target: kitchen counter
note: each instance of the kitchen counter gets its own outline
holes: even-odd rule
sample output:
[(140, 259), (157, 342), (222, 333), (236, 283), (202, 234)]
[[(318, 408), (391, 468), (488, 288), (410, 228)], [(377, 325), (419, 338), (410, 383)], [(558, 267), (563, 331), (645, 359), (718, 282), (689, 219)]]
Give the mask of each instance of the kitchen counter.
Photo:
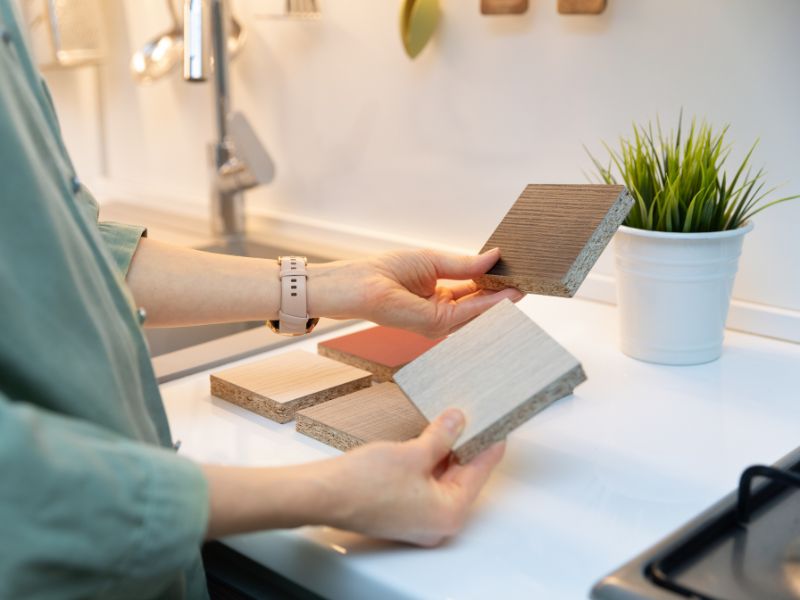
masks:
[[(728, 331), (722, 359), (695, 367), (666, 367), (639, 362), (622, 355), (616, 347), (616, 307), (586, 301), (529, 296), (518, 305), (583, 362), (589, 381), (509, 435), (506, 456), (483, 492), (463, 533), (437, 549), (422, 549), (376, 541), (330, 528), (307, 528), (236, 536), (224, 540), (227, 545), (321, 595), (332, 598), (505, 598), (544, 598), (551, 600), (586, 598), (593, 583), (709, 506), (734, 488), (742, 468), (754, 463), (771, 463), (800, 445), (800, 397), (797, 392), (800, 345)], [(285, 465), (333, 456), (339, 452), (294, 431), (293, 423), (280, 425), (210, 396), (207, 371), (161, 385), (174, 437), (182, 441), (181, 453), (200, 461), (237, 465)], [(290, 345), (315, 352), (316, 342), (368, 326), (363, 323)], [(284, 351), (285, 347), (240, 361), (246, 362)]]

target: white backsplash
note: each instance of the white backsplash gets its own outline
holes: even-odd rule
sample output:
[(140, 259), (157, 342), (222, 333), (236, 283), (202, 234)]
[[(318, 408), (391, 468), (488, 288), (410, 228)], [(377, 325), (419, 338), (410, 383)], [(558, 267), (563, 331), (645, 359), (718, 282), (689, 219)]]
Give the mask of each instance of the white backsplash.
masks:
[[(800, 75), (798, 71), (800, 3), (794, 0), (610, 0), (606, 12), (598, 17), (558, 16), (554, 0), (532, 0), (529, 13), (521, 17), (483, 17), (475, 0), (442, 0), (443, 20), (434, 41), (415, 62), (404, 56), (398, 35), (398, 1), (318, 0), (324, 15), (316, 22), (254, 19), (265, 8), (259, 0), (238, 0), (234, 10), (249, 29), (247, 44), (231, 70), (234, 105), (247, 113), (276, 162), (277, 176), (272, 185), (248, 194), (248, 207), (255, 214), (277, 211), (377, 232), (468, 248), (479, 247), (527, 182), (582, 182), (590, 164), (581, 144), (600, 154), (602, 140), (613, 141), (637, 122), (660, 114), (665, 124), (673, 124), (680, 106), (719, 125), (730, 122), (734, 162), (756, 137), (762, 138), (754, 163), (766, 166), (769, 180), (787, 194), (800, 192)], [(202, 210), (206, 204), (206, 143), (214, 136), (210, 85), (187, 84), (176, 74), (145, 88), (134, 84), (126, 69), (131, 52), (170, 24), (161, 0), (128, 0), (105, 3), (111, 41), (110, 60), (102, 72), (101, 111), (73, 104), (97, 92), (92, 72), (59, 73), (51, 82), (69, 144), (87, 181), (103, 176), (115, 184)], [(734, 296), (745, 301), (800, 311), (800, 202), (760, 214), (746, 244)], [(606, 254), (595, 272), (613, 275), (613, 263)], [(107, 149), (100, 144), (98, 129), (101, 116)], [(105, 152), (106, 173), (97, 165)]]

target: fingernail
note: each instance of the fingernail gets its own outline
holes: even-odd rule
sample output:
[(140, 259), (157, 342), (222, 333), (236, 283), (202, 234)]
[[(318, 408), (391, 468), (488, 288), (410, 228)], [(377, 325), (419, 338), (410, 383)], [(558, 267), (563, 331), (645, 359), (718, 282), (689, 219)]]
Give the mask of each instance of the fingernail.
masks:
[(444, 413), (442, 417), (442, 424), (447, 431), (454, 436), (458, 436), (463, 430), (465, 423), (465, 419), (463, 413), (457, 409), (450, 409)]
[(495, 252), (499, 252), (499, 248), (497, 247), (493, 248), (492, 248), (482, 253), (484, 255)]

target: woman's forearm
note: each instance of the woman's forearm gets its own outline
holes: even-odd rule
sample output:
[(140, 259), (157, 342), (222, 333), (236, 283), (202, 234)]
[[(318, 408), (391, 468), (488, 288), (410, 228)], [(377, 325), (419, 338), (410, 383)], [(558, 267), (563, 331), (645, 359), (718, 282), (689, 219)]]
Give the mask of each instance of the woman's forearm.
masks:
[(337, 521), (337, 511), (342, 504), (336, 494), (341, 492), (340, 487), (331, 483), (331, 460), (288, 467), (258, 468), (215, 466), (205, 465), (203, 469), (209, 485), (210, 499), (210, 516), (207, 534), (208, 539), (239, 533), (266, 529), (287, 528)]
[[(354, 318), (368, 319), (382, 325), (404, 328), (433, 337), (446, 335), (503, 299), (519, 300), (524, 294), (512, 288), (498, 291), (481, 290), (472, 279), (486, 272), (501, 256), (495, 248), (478, 256), (465, 256), (427, 250), (405, 250), (390, 252), (369, 258), (307, 265), (307, 309), (309, 317)], [(147, 327), (166, 327), (277, 319), (281, 300), (278, 261), (216, 254), (188, 249), (143, 238), (132, 260), (127, 279), (137, 305), (147, 310)], [(440, 279), (465, 280), (460, 284), (440, 285)]]
[(216, 254), (189, 249), (145, 238), (141, 240), (128, 272), (127, 281), (137, 304), (147, 311), (147, 326), (166, 327), (240, 321), (276, 319), (280, 300), (280, 287), (277, 263), (269, 260)]

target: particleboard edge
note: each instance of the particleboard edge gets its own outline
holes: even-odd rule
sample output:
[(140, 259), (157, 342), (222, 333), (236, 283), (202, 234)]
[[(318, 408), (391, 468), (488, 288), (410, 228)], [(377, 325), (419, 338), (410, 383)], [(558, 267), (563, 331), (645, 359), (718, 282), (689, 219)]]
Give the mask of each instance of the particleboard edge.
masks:
[(574, 295), (626, 217), (636, 201), (626, 188), (622, 187), (619, 195), (597, 227), (575, 260), (562, 281), (563, 286), (570, 298)]
[(509, 433), (524, 423), (536, 414), (556, 401), (573, 393), (575, 387), (587, 379), (582, 365), (578, 364), (497, 421), (468, 440), (456, 446), (453, 452), (458, 462), (462, 464), (466, 463), (494, 443), (504, 440)]
[(499, 275), (486, 274), (472, 279), (482, 288), (493, 290), (500, 290), (505, 288), (512, 287), (526, 293), (562, 297), (568, 297), (572, 295), (566, 287), (560, 282), (545, 282), (531, 278), (515, 276)]
[(212, 373), (211, 378), (211, 394), (219, 398), (237, 405), (250, 411), (280, 423), (286, 423), (292, 420), (298, 411), (359, 390), (371, 386), (372, 375), (366, 375), (330, 388), (283, 403), (276, 402), (269, 398), (220, 378)]
[(347, 451), (364, 444), (364, 440), (335, 428), (322, 424), (318, 421), (303, 414), (301, 410), (295, 413), (296, 431), (300, 433), (327, 445), (342, 451)]

